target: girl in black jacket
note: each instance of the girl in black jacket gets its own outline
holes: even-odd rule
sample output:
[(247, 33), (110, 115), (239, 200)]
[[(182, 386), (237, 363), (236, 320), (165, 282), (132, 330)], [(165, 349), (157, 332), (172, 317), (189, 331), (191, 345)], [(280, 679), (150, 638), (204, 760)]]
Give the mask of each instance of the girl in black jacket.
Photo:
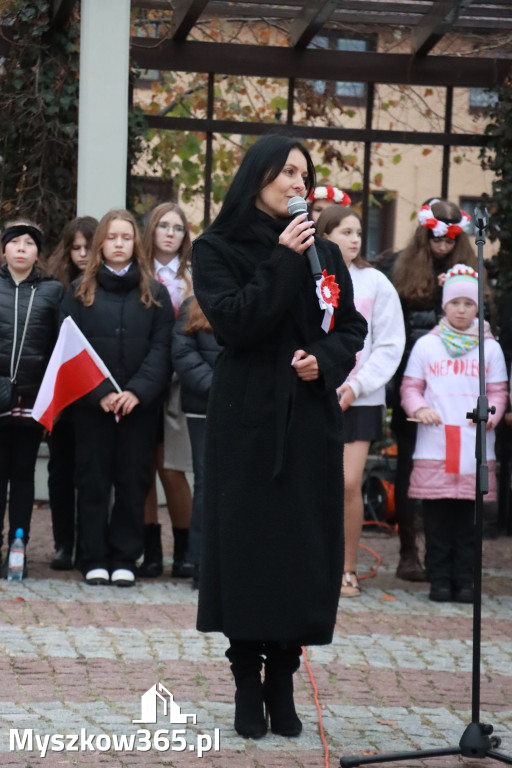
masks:
[(182, 303), (173, 331), (172, 352), (173, 368), (179, 377), (181, 385), (181, 405), (187, 419), (187, 425), (191, 443), (194, 474), (193, 510), (190, 526), (186, 562), (194, 565), (193, 587), (197, 588), (199, 584), (200, 543), (203, 495), (204, 450), (206, 427), (206, 417), (210, 387), (212, 382), (214, 365), (222, 348), (215, 339), (211, 326), (201, 309), (195, 297), (190, 297)]
[[(92, 257), (82, 278), (71, 284), (63, 303), (63, 314), (72, 317), (109, 369), (120, 390), (108, 378), (79, 402), (75, 410), (77, 484), (79, 513), (79, 545), (82, 569), (87, 583), (93, 585), (111, 583), (121, 586), (132, 586), (135, 581), (135, 562), (142, 552), (144, 504), (150, 485), (160, 403), (171, 372), (170, 345), (173, 317), (169, 296), (164, 286), (152, 279), (146, 267), (137, 226), (131, 214), (123, 210), (114, 210), (106, 214), (99, 223), (93, 242)], [(114, 504), (110, 512), (111, 487), (115, 490)]]
[[(66, 409), (61, 415), (47, 439), (49, 450), (48, 475), (48, 485), (55, 550), (49, 567), (55, 570), (72, 570), (76, 533), (75, 513), (76, 509), (75, 472), (75, 441), (71, 407)], [(98, 222), (93, 216), (75, 217), (64, 228), (60, 241), (48, 261), (48, 272), (57, 278), (65, 288), (83, 273), (92, 255), (92, 241)]]
[[(24, 220), (9, 224), (2, 235), (2, 245), (5, 262), (0, 269), (0, 376), (15, 380), (12, 403), (0, 415), (0, 509), (2, 528), (9, 486), (9, 521), (8, 544), (12, 543), (17, 528), (23, 528), (25, 543), (28, 543), (34, 495), (34, 477), (37, 454), (43, 431), (43, 427), (31, 418), (31, 411), (57, 335), (59, 307), (63, 291), (57, 280), (44, 276), (37, 263), (42, 243), (42, 232), (31, 222)], [(5, 575), (7, 559), (1, 572)]]

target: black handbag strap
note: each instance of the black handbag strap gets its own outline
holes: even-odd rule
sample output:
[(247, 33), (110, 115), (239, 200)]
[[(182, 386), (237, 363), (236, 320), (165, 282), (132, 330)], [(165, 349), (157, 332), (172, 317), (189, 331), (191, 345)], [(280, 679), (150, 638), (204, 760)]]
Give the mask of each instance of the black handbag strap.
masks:
[[(27, 330), (30, 315), (37, 285), (33, 284), (31, 289), (31, 293), (26, 316), (17, 359), (15, 366), (13, 367), (15, 347), (13, 343), (13, 354), (11, 358), (11, 382), (15, 381), (20, 362), (23, 347)], [(14, 337), (16, 339), (16, 327)]]

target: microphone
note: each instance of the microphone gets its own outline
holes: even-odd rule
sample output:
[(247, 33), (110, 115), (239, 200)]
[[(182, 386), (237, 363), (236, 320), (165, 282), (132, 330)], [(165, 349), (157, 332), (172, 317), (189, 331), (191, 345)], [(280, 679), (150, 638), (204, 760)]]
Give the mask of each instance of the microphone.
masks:
[[(319, 279), (322, 275), (322, 270), (314, 242), (305, 251), (308, 261), (311, 273), (315, 280)], [(294, 217), (307, 212), (307, 201), (299, 196), (293, 196), (288, 202), (288, 211), (290, 216)]]

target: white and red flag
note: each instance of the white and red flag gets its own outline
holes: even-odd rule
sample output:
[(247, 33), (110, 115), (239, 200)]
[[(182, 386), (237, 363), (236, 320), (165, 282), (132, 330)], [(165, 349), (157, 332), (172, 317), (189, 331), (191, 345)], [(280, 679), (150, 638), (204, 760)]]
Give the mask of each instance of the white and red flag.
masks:
[(32, 417), (51, 431), (56, 416), (68, 405), (91, 391), (108, 377), (119, 392), (120, 389), (102, 360), (82, 333), (72, 318), (68, 316), (62, 323), (59, 335), (44, 376), (32, 411)]

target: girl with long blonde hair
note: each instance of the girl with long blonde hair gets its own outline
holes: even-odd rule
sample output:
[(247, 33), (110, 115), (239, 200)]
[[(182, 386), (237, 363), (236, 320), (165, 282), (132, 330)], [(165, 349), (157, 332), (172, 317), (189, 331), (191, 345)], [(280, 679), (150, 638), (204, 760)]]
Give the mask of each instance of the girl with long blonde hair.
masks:
[[(139, 232), (133, 216), (126, 210), (112, 210), (102, 218), (95, 233), (91, 259), (82, 278), (71, 284), (63, 302), (63, 314), (71, 316), (108, 368), (114, 380), (106, 379), (86, 396), (77, 402), (74, 412), (79, 518), (79, 546), (82, 568), (86, 583), (93, 585), (112, 583), (118, 586), (132, 586), (135, 581), (135, 562), (142, 553), (144, 505), (152, 480), (152, 463), (161, 403), (170, 374), (170, 340), (174, 317), (167, 290), (151, 277), (146, 261)], [(111, 492), (113, 488), (114, 502), (111, 510)]]

